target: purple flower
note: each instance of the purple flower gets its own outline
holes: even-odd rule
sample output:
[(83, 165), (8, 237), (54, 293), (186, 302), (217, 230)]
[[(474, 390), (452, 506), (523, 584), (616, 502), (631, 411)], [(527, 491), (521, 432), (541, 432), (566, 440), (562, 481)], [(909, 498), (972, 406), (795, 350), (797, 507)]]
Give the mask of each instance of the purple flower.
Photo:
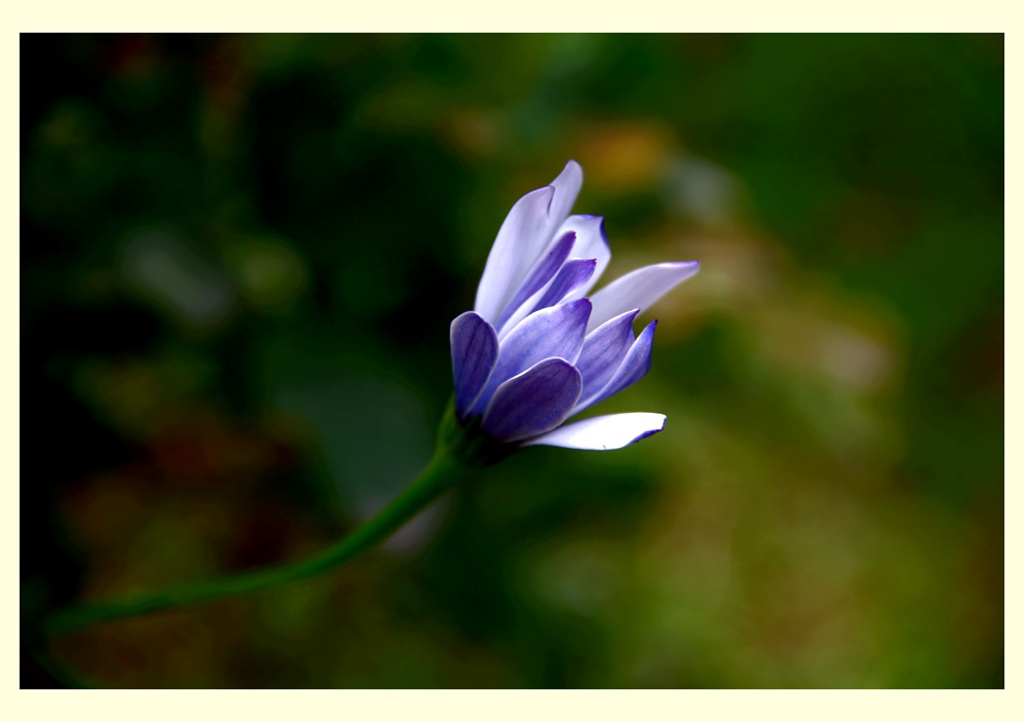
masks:
[(562, 425), (569, 418), (640, 380), (650, 368), (655, 320), (636, 337), (631, 324), (636, 316), (675, 286), (696, 274), (701, 264), (695, 261), (663, 263), (636, 269), (587, 297), (612, 257), (600, 216), (568, 215), (582, 185), (582, 168), (571, 160), (552, 184), (526, 194), (514, 205), (498, 232), (478, 288), (474, 310), (460, 315), (450, 324), (456, 415), (462, 424), (476, 427), (498, 443), (524, 446), (537, 444), (600, 450), (620, 448), (663, 430), (665, 415), (650, 413), (628, 413), (597, 417)]

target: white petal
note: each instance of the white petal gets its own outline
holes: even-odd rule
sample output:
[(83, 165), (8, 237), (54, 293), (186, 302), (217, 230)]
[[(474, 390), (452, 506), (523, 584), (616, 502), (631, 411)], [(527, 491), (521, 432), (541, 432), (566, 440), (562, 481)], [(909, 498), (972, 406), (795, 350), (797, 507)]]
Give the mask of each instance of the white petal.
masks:
[(566, 448), (594, 450), (608, 450), (619, 449), (663, 430), (666, 417), (657, 413), (635, 412), (596, 417), (565, 425), (523, 443), (522, 446), (537, 445), (548, 445)]
[(563, 232), (576, 231), (577, 239), (569, 258), (596, 259), (597, 263), (594, 273), (589, 281), (564, 299), (573, 300), (585, 297), (589, 291), (597, 282), (607, 266), (611, 257), (611, 252), (603, 226), (604, 217), (584, 215), (573, 215), (566, 220), (556, 234), (556, 238), (561, 236)]
[[(549, 185), (531, 192), (519, 199), (510, 211), (500, 229), (491, 250), (478, 287), (474, 311), (490, 323), (494, 324), (548, 240), (544, 235), (546, 226), (549, 225), (548, 211), (555, 194), (555, 189)], [(525, 260), (526, 255), (531, 255), (530, 260)]]
[[(574, 215), (567, 218), (555, 234), (546, 251), (566, 232), (573, 231), (578, 235), (569, 259), (595, 259), (597, 264), (590, 280), (564, 298), (563, 302), (577, 300), (584, 297), (596, 283), (607, 266), (611, 257), (611, 252), (603, 226), (604, 217), (585, 215)], [(503, 339), (521, 321), (528, 315), (550, 286), (550, 281), (526, 301), (499, 331), (499, 339)]]
[(621, 277), (591, 296), (593, 309), (588, 328), (588, 332), (610, 319), (634, 308), (639, 308), (643, 311), (680, 283), (690, 278), (700, 270), (700, 264), (697, 260), (689, 262), (675, 262), (656, 264), (635, 270)]
[(494, 324), (531, 269), (550, 244), (556, 230), (566, 219), (579, 193), (582, 183), (582, 168), (571, 159), (552, 184), (526, 194), (512, 208), (502, 225), (490, 252), (478, 289), (474, 310), (488, 322)]
[(582, 169), (576, 161), (570, 159), (561, 173), (551, 184), (555, 189), (555, 196), (551, 204), (550, 215), (553, 222), (552, 233), (566, 220), (577, 198), (583, 184), (583, 174)]

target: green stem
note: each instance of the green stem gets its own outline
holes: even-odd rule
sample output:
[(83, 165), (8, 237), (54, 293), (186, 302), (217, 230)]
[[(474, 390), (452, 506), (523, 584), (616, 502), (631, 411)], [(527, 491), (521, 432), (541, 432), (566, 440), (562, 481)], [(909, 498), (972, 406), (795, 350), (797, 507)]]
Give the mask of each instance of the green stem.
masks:
[(294, 563), (210, 581), (183, 585), (160, 591), (99, 604), (73, 607), (56, 614), (44, 622), (43, 632), (50, 637), (67, 633), (90, 625), (242, 594), (316, 576), (340, 566), (384, 540), (418, 512), (465, 476), (469, 469), (449, 452), (445, 444), (440, 444), (434, 457), (418, 479), (384, 509), (337, 544), (310, 558)]

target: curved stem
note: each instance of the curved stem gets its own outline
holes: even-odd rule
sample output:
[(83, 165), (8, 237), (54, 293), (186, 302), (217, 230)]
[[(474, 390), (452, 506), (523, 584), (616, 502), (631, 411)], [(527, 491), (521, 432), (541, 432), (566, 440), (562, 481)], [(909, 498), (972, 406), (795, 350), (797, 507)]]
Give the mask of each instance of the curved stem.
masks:
[(58, 613), (44, 622), (43, 631), (48, 636), (56, 636), (90, 625), (241, 594), (319, 575), (344, 564), (389, 536), (424, 507), (466, 475), (469, 469), (450, 455), (442, 443), (427, 467), (416, 481), (379, 513), (335, 545), (305, 560), (229, 577), (173, 587), (163, 590), (99, 604), (76, 606)]

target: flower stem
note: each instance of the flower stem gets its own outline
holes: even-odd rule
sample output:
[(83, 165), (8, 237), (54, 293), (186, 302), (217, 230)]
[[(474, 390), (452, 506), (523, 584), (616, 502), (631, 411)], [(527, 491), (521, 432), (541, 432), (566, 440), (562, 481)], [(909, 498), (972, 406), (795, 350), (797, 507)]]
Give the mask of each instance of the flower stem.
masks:
[(53, 615), (42, 624), (45, 636), (53, 637), (95, 624), (242, 594), (316, 576), (339, 567), (388, 537), (418, 512), (469, 473), (470, 469), (449, 452), (445, 444), (440, 444), (433, 458), (419, 478), (379, 513), (335, 545), (305, 560), (224, 578), (172, 587), (164, 590), (98, 604), (75, 606)]

